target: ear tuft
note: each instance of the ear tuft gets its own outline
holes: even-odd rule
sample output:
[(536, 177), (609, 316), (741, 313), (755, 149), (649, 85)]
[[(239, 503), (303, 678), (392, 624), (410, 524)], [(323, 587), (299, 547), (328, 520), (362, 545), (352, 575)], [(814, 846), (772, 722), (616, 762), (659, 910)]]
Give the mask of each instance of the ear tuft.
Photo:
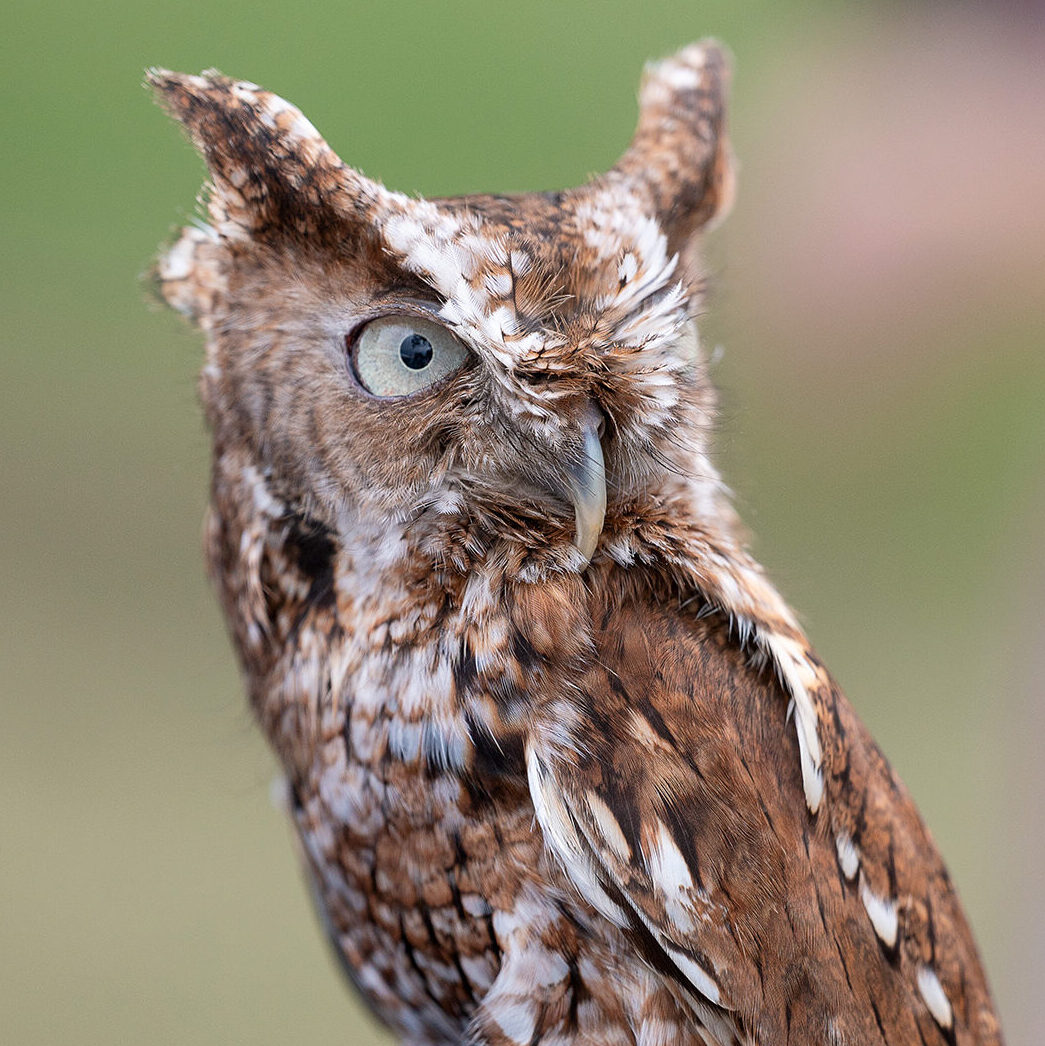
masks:
[(222, 238), (252, 238), (270, 228), (306, 230), (315, 223), (315, 211), (335, 206), (344, 214), (357, 214), (373, 200), (379, 187), (343, 164), (319, 133), (296, 107), (253, 83), (231, 79), (212, 69), (199, 75), (178, 74), (162, 69), (149, 69), (145, 77), (161, 105), (184, 126), (207, 163), (215, 188), (209, 204), (211, 224)]
[(670, 58), (647, 66), (641, 87), (639, 123), (630, 146), (607, 178), (618, 185), (622, 179), (643, 197), (661, 225), (674, 249), (681, 249), (690, 234), (724, 216), (733, 200), (733, 160), (726, 136), (726, 109), (729, 81), (729, 61), (723, 47), (713, 40), (689, 45)]

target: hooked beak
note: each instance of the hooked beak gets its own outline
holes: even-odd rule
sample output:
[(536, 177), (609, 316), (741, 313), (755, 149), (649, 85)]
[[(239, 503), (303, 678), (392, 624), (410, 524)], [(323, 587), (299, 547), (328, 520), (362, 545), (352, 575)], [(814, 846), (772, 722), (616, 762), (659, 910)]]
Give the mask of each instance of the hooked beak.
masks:
[(568, 495), (574, 507), (575, 519), (574, 545), (583, 555), (586, 567), (594, 553), (604, 525), (606, 506), (605, 464), (600, 439), (604, 423), (601, 413), (593, 406), (589, 406), (582, 418), (580, 426), (581, 446), (575, 458), (566, 464), (566, 483)]

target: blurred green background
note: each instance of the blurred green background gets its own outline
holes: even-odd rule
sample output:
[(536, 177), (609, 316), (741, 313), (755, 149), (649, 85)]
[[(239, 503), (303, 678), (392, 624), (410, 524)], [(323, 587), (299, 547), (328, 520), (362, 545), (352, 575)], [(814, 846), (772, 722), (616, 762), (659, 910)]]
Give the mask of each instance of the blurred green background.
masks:
[(1012, 1043), (1037, 1041), (1045, 968), (1043, 704), (1045, 593), (1045, 360), (1041, 351), (1045, 289), (1045, 31), (1039, 6), (709, 2), (365, 3), (45, 3), (9, 3), (1, 49), (3, 344), (0, 384), (2, 576), (0, 659), (0, 1036), (6, 1044), (384, 1042), (344, 989), (312, 922), (284, 823), (267, 798), (274, 765), (252, 726), (198, 550), (209, 450), (193, 392), (201, 341), (172, 314), (156, 309), (139, 280), (160, 241), (191, 214), (203, 167), (138, 84), (146, 64), (192, 71), (211, 66), (261, 83), (298, 103), (348, 162), (400, 189), (431, 194), (564, 187), (610, 165), (630, 136), (640, 64), (708, 33), (728, 41), (737, 59), (732, 127), (742, 166), (737, 209), (708, 247), (714, 289), (705, 330), (723, 392), (720, 456), (762, 557), (803, 616), (818, 647), (908, 782), (949, 862), (977, 930)]

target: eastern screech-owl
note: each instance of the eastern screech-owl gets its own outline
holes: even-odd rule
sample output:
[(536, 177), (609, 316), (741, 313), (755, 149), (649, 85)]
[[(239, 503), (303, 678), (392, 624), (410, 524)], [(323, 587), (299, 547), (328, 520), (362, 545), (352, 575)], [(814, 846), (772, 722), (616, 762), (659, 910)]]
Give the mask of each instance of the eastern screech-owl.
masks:
[(728, 207), (733, 182), (723, 117), (727, 70), (720, 48), (704, 42), (647, 70), (635, 139), (611, 171), (572, 191), (425, 201), (391, 192), (344, 165), (295, 107), (245, 81), (153, 71), (149, 81), (204, 155), (211, 178), (206, 222), (186, 229), (158, 263), (162, 292), (208, 339), (201, 391), (214, 442), (212, 499), (205, 544), (258, 719), (286, 771), (291, 809), (322, 918), (347, 973), (377, 1015), (408, 1044), (833, 1044), (998, 1044), (1002, 1040), (983, 972), (954, 888), (910, 797), (811, 648), (792, 613), (751, 558), (707, 446), (716, 408), (694, 323), (702, 293), (698, 235)]

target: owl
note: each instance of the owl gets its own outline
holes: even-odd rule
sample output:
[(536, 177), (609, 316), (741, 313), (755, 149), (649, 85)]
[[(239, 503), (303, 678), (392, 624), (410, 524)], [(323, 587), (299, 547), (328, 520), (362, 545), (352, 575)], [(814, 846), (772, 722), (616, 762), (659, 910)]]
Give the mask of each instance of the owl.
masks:
[(635, 138), (612, 170), (570, 191), (425, 200), (393, 192), (344, 164), (296, 107), (246, 81), (152, 70), (148, 81), (202, 153), (210, 174), (205, 220), (184, 230), (156, 266), (163, 296), (206, 335), (200, 393), (213, 439), (213, 476), (204, 543), (255, 716), (284, 769), (288, 806), (322, 922), (343, 968), (370, 1008), (408, 1046), (755, 1046), (985, 1046), (1003, 1041), (984, 974), (955, 890), (911, 799), (756, 561), (710, 454), (716, 402), (695, 324), (703, 293), (700, 236), (729, 209), (733, 182), (725, 125), (728, 64), (719, 45), (704, 41), (646, 69)]

